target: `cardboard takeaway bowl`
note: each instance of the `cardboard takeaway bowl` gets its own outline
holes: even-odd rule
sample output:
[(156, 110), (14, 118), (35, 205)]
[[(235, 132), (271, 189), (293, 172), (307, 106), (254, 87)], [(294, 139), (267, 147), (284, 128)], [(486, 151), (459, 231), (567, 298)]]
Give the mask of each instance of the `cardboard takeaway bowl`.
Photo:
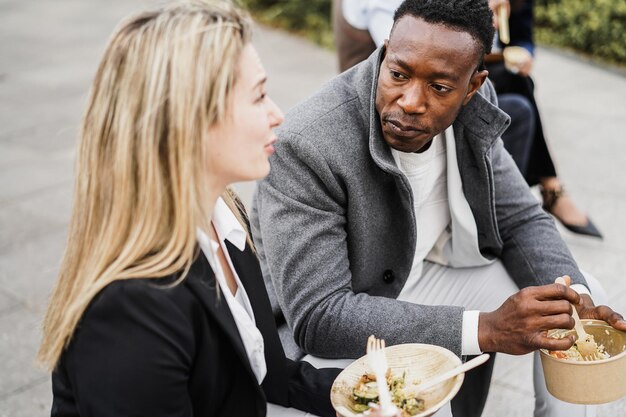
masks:
[[(626, 333), (614, 329), (603, 320), (581, 320), (586, 331), (594, 336), (596, 342), (603, 345), (611, 357), (607, 359), (583, 362), (560, 359), (550, 356), (546, 350), (541, 350), (541, 359), (548, 391), (557, 398), (563, 401), (579, 404), (599, 404), (614, 401), (626, 395)], [(567, 335), (575, 333), (575, 330), (550, 330), (549, 335), (557, 333)]]
[[(457, 356), (447, 349), (438, 346), (422, 344), (402, 344), (388, 347), (385, 350), (389, 367), (393, 375), (402, 375), (403, 372), (407, 372), (405, 382), (407, 387), (460, 365), (461, 361)], [(341, 417), (354, 417), (362, 414), (352, 411), (352, 391), (362, 375), (371, 372), (366, 356), (363, 356), (344, 369), (338, 376), (334, 382), (331, 391), (331, 403)], [(430, 416), (456, 395), (460, 388), (464, 378), (463, 373), (419, 394), (425, 403), (425, 410), (413, 417), (423, 417)]]

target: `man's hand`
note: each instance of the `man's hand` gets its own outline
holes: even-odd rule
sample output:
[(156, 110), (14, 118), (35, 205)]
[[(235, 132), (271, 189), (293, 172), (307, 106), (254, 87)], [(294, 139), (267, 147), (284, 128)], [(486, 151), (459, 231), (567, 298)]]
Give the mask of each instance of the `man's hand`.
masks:
[(487, 352), (500, 352), (517, 355), (524, 354), (543, 348), (550, 350), (566, 350), (572, 346), (575, 341), (575, 336), (559, 339), (547, 338), (547, 331), (553, 329), (571, 329), (574, 325), (574, 321), (571, 315), (571, 304), (580, 304), (581, 297), (572, 289), (560, 284), (549, 285), (525, 288), (510, 297), (495, 311), (488, 313), (481, 313), (479, 319), (478, 339), (481, 350)]
[(524, 77), (529, 76), (532, 70), (533, 66), (534, 60), (533, 56), (529, 53), (528, 57), (524, 60), (516, 65), (517, 70), (517, 74)]
[(580, 318), (603, 320), (617, 330), (626, 331), (626, 322), (621, 314), (614, 311), (609, 307), (603, 305), (599, 306), (595, 306), (590, 296), (586, 294), (582, 294), (580, 297), (580, 303), (576, 305), (577, 310)]
[(498, 12), (501, 7), (505, 8), (507, 17), (510, 15), (510, 5), (509, 0), (489, 0), (489, 7), (493, 14), (493, 26), (497, 29), (499, 25), (498, 18)]
[[(580, 294), (580, 303), (576, 304), (576, 308), (580, 318), (603, 320), (608, 323), (613, 327), (619, 330), (626, 331), (626, 321), (624, 321), (623, 316), (615, 312), (610, 308), (606, 306), (596, 306), (591, 298), (588, 294)], [(562, 279), (561, 283), (568, 287), (571, 285), (571, 278), (566, 275), (556, 279), (557, 284)]]

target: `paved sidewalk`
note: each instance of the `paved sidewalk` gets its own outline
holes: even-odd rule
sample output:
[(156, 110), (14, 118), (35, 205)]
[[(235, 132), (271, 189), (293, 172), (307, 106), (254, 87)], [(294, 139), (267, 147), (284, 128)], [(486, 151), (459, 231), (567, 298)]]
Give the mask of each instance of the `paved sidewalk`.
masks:
[[(51, 397), (49, 376), (34, 366), (33, 362), (40, 336), (39, 328), (47, 297), (55, 277), (63, 248), (71, 203), (72, 171), (77, 128), (91, 79), (107, 38), (118, 20), (129, 12), (151, 3), (147, 1), (109, 0), (59, 0), (52, 2), (29, 0), (0, 0), (0, 417), (49, 416)], [(559, 173), (577, 202), (591, 213), (595, 222), (605, 234), (605, 241), (597, 241), (562, 232), (583, 269), (593, 272), (609, 291), (611, 305), (626, 313), (626, 281), (623, 272), (626, 268), (626, 184), (626, 78), (540, 48), (535, 71), (539, 98)], [(335, 55), (298, 38), (268, 29), (258, 29), (255, 41), (270, 77), (269, 92), (283, 109), (290, 108), (335, 74)], [(532, 416), (533, 402), (529, 357), (500, 356), (497, 363), (495, 379), (485, 413), (486, 417)], [(626, 416), (626, 400), (600, 407), (599, 417)], [(238, 187), (245, 199), (249, 200), (252, 185), (244, 184)]]

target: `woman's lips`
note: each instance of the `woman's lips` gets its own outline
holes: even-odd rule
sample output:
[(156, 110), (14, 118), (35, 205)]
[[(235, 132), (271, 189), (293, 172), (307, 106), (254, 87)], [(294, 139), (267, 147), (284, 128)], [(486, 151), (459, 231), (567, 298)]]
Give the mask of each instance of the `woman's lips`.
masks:
[(264, 149), (268, 155), (268, 156), (273, 154), (275, 152), (274, 143), (276, 142), (276, 138), (274, 138), (264, 146)]

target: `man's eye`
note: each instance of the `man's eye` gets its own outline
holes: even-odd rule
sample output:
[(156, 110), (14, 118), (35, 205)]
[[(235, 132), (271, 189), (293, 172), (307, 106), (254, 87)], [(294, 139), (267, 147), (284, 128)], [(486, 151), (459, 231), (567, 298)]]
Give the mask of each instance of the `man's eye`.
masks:
[(445, 93), (450, 92), (452, 89), (448, 87), (438, 84), (433, 84), (430, 86), (438, 92), (443, 93)]
[(397, 80), (402, 80), (406, 79), (406, 77), (398, 71), (390, 70), (391, 77)]

